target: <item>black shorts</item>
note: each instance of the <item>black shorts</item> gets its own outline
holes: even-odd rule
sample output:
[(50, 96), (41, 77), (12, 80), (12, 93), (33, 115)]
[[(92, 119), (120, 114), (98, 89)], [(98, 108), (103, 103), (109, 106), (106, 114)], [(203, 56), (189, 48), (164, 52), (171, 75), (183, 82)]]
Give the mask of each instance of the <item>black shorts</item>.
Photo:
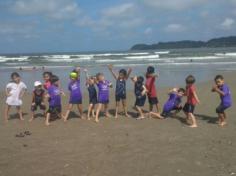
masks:
[(216, 109), (216, 113), (220, 114), (225, 113), (223, 112), (231, 106), (225, 106), (221, 104), (222, 105), (219, 105)]
[(148, 97), (149, 104), (151, 105), (155, 105), (159, 103), (158, 98), (156, 97)]
[(49, 108), (47, 112), (51, 114), (58, 114), (62, 112), (62, 107), (60, 106), (49, 106)]
[(146, 97), (145, 95), (144, 97), (140, 98), (136, 98), (135, 105), (136, 106), (143, 107), (145, 105)]
[(91, 104), (96, 105), (98, 102), (97, 98), (93, 98), (89, 100), (89, 104)]
[(169, 116), (171, 112), (172, 111), (176, 111), (179, 112), (183, 109), (182, 106), (177, 107), (179, 106), (175, 106), (172, 110), (168, 112), (163, 111), (161, 115), (162, 116), (165, 118)]
[(126, 100), (126, 95), (125, 94), (123, 95), (117, 95), (115, 96), (116, 102), (118, 102), (122, 100)]
[(39, 106), (40, 110), (46, 110), (46, 106), (44, 104), (38, 103), (36, 104), (31, 106), (31, 111), (33, 112), (37, 110)]
[(99, 100), (98, 103), (101, 104), (105, 105), (109, 104), (109, 100)]
[(183, 109), (184, 112), (187, 113), (194, 113), (195, 107), (194, 105), (186, 103)]

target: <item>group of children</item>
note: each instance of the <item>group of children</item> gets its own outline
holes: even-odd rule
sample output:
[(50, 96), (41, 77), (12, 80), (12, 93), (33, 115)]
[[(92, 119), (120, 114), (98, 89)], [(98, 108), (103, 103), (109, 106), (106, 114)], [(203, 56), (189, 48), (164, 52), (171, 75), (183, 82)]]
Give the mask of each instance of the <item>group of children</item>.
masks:
[[(146, 115), (143, 108), (148, 97), (149, 107), (148, 117), (163, 119), (172, 115), (174, 116), (183, 109), (186, 116), (186, 120), (189, 124), (190, 127), (198, 127), (194, 113), (195, 106), (200, 103), (196, 90), (194, 76), (190, 75), (186, 78), (186, 89), (182, 88), (173, 88), (169, 93), (169, 97), (166, 103), (164, 104), (162, 113), (160, 113), (155, 81), (158, 77), (153, 66), (148, 66), (146, 74), (146, 82), (143, 76), (135, 76), (130, 78), (134, 84), (134, 92), (136, 99), (134, 106), (140, 116), (136, 119), (144, 119)], [(66, 94), (61, 89), (59, 78), (50, 72), (44, 72), (43, 74), (44, 84), (37, 80), (34, 84), (35, 89), (33, 91), (31, 109), (32, 114), (30, 121), (34, 120), (35, 112), (38, 108), (43, 111), (46, 118), (45, 124), (50, 126), (50, 120), (53, 114), (65, 121), (66, 122), (74, 105), (77, 106), (81, 118), (84, 120), (82, 102), (81, 82), (80, 80), (81, 68), (77, 66), (70, 74), (70, 81), (68, 85), (68, 89), (70, 92), (70, 96), (67, 109), (64, 115), (62, 112), (61, 96)], [(89, 75), (88, 70), (84, 69), (86, 77), (86, 85), (89, 95), (89, 103), (87, 115), (87, 119), (90, 120), (92, 115), (96, 122), (99, 122), (99, 116), (102, 109), (104, 109), (105, 115), (106, 117), (110, 117), (109, 108), (109, 89), (112, 88), (112, 83), (105, 79), (104, 73), (99, 73), (94, 76)], [(15, 72), (11, 74), (11, 82), (6, 85), (6, 99), (5, 120), (8, 121), (9, 111), (12, 106), (16, 106), (20, 119), (24, 121), (21, 108), (22, 102), (22, 98), (27, 89), (26, 85), (22, 82), (19, 74)], [(129, 79), (132, 70), (130, 67), (128, 70), (122, 69), (117, 73), (113, 70), (113, 66), (109, 64), (108, 68), (116, 81), (115, 92), (115, 99), (116, 103), (115, 114), (115, 118), (118, 118), (120, 103), (122, 104), (123, 112), (126, 117), (130, 117), (127, 109), (126, 94), (126, 83)], [(226, 115), (225, 110), (232, 106), (232, 101), (229, 87), (224, 82), (224, 77), (218, 74), (215, 78), (215, 84), (211, 91), (220, 94), (221, 101), (220, 105), (217, 107), (216, 112), (219, 118), (219, 125), (222, 126), (226, 125)], [(182, 106), (182, 97), (187, 96), (187, 101), (183, 108)], [(48, 111), (46, 105), (48, 100)]]

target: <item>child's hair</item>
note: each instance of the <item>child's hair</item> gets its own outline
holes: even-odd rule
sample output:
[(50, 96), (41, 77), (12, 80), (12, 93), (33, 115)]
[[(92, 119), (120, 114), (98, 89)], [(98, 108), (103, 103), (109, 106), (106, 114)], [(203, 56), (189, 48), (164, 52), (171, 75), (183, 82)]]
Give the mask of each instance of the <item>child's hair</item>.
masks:
[(125, 69), (121, 69), (119, 72), (119, 73), (125, 75), (123, 76), (127, 76), (127, 71)]
[(214, 80), (217, 81), (215, 80), (221, 79), (219, 80), (224, 80), (224, 77), (221, 75), (217, 75)]
[(43, 76), (48, 75), (51, 77), (53, 75), (52, 72), (45, 72), (44, 71)]
[(185, 93), (185, 89), (184, 88), (180, 88), (179, 87), (178, 92), (182, 92)]
[(155, 73), (155, 68), (153, 66), (149, 66), (147, 69), (147, 74), (151, 74)]
[(58, 81), (59, 81), (59, 77), (55, 75), (51, 75), (50, 80), (51, 83), (53, 84)]
[(11, 79), (13, 79), (15, 77), (20, 77), (19, 73), (15, 72), (14, 71), (11, 75)]
[(142, 76), (138, 76), (137, 79), (136, 86), (141, 87), (143, 86), (144, 78)]
[(102, 73), (97, 73), (96, 76), (97, 79), (104, 74)]
[(194, 76), (193, 75), (190, 75), (186, 78), (185, 82), (186, 80), (186, 84), (194, 84), (196, 80)]

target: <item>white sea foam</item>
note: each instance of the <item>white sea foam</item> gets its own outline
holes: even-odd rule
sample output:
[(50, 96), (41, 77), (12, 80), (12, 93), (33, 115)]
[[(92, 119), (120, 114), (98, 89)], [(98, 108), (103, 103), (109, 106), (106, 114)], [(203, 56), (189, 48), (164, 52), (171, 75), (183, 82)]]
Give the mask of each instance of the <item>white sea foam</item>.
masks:
[(129, 59), (135, 59), (140, 60), (151, 59), (155, 59), (159, 58), (159, 55), (150, 55), (146, 56), (129, 56), (124, 58)]
[(15, 57), (9, 57), (1, 56), (0, 58), (0, 62), (16, 61), (20, 62), (25, 61), (29, 60), (28, 59), (28, 57), (27, 56)]
[(169, 51), (157, 51), (159, 52), (155, 52), (155, 54), (169, 54), (171, 52)]
[(236, 55), (236, 53), (232, 52), (228, 52), (230, 53), (215, 53), (216, 56), (222, 56), (235, 57)]

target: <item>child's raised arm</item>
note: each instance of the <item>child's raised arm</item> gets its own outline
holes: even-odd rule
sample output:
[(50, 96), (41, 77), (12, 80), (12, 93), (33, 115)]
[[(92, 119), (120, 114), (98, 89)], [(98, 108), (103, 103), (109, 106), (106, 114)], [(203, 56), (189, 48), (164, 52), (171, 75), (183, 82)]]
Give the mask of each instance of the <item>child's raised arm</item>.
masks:
[(118, 77), (114, 71), (113, 70), (113, 65), (109, 64), (111, 65), (108, 65), (108, 69), (109, 69), (113, 76), (117, 81)]
[(84, 70), (86, 77), (87, 81), (89, 78), (88, 70), (86, 69), (84, 69)]
[(133, 83), (136, 83), (137, 81), (137, 77), (135, 76), (130, 78)]
[(128, 79), (132, 71), (132, 68), (129, 68), (128, 70), (126, 79)]

